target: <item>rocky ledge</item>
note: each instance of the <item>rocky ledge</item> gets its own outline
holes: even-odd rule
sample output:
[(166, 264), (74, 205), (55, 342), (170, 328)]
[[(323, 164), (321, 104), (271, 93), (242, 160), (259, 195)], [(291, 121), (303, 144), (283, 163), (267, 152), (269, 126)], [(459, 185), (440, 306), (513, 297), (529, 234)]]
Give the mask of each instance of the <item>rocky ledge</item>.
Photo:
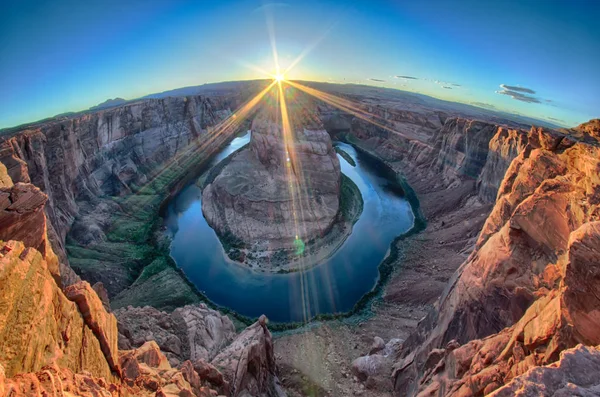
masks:
[(282, 250), (296, 250), (308, 242), (324, 235), (329, 231), (336, 218), (340, 205), (341, 177), (340, 165), (328, 134), (319, 123), (294, 122), (292, 137), (285, 139), (279, 123), (266, 110), (257, 116), (252, 125), (252, 135), (249, 147), (235, 154), (228, 163), (213, 180), (208, 183), (203, 192), (202, 203), (203, 212), (208, 222), (220, 235), (225, 245), (235, 245), (266, 253)]
[(47, 243), (45, 208), (47, 196), (32, 184), (18, 183), (13, 186), (9, 178), (0, 189), (2, 205), (0, 212), (0, 236), (17, 235), (24, 241), (0, 241), (0, 395), (13, 397), (54, 395), (103, 396), (207, 397), (220, 395), (233, 396), (285, 396), (279, 385), (273, 353), (272, 339), (264, 316), (238, 335), (230, 318), (201, 305), (189, 305), (168, 314), (152, 308), (129, 308), (120, 310), (117, 317), (110, 310), (107, 292), (101, 284), (91, 285), (85, 281), (76, 280), (62, 288), (55, 256)]

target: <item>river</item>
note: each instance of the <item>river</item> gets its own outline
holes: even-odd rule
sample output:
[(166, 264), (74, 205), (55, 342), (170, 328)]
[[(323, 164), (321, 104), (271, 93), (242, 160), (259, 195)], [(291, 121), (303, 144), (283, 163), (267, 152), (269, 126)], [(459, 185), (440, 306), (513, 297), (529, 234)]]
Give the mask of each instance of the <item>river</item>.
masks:
[[(393, 239), (412, 228), (414, 217), (409, 203), (390, 188), (389, 181), (383, 177), (374, 164), (348, 144), (338, 142), (334, 144), (348, 153), (356, 162), (355, 168), (338, 155), (342, 172), (359, 187), (364, 203), (363, 211), (351, 234), (337, 251), (322, 263), (306, 271), (284, 274), (273, 274), (254, 271), (227, 260), (215, 231), (206, 223), (201, 208), (201, 189), (193, 183), (185, 188), (169, 202), (165, 219), (168, 232), (172, 238), (171, 255), (190, 281), (212, 301), (218, 305), (227, 307), (245, 316), (254, 317), (264, 314), (272, 321), (281, 322), (305, 321), (320, 313), (337, 313), (351, 310), (355, 303), (376, 285), (378, 278), (378, 266), (385, 256)], [(249, 132), (242, 137), (236, 138), (211, 160), (213, 166), (249, 142), (250, 136)]]

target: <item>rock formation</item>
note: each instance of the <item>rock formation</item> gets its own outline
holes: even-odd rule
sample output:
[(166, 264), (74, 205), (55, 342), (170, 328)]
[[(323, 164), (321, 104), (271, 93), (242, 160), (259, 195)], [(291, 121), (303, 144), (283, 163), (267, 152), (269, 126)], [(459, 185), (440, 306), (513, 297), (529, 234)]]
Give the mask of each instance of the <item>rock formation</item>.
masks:
[(551, 396), (591, 396), (598, 395), (600, 391), (600, 347), (590, 347), (579, 345), (574, 348), (565, 350), (560, 353), (560, 359), (556, 362), (547, 366), (537, 367), (515, 378), (511, 382), (492, 393), (491, 397), (509, 397), (516, 396), (523, 397), (544, 395)]
[[(559, 359), (561, 351), (581, 343), (594, 346), (600, 343), (600, 326), (597, 273), (600, 268), (600, 218), (598, 194), (600, 190), (600, 143), (589, 134), (582, 139), (534, 127), (528, 134), (528, 143), (510, 165), (500, 187), (496, 203), (480, 235), (474, 252), (461, 267), (440, 300), (437, 310), (421, 323), (419, 331), (405, 342), (395, 373), (396, 390), (409, 394), (473, 396), (490, 393), (533, 367), (552, 363)], [(584, 125), (578, 131), (587, 131)]]
[(130, 349), (140, 346), (149, 340), (156, 341), (161, 350), (166, 353), (172, 365), (177, 365), (181, 362), (187, 360), (195, 361), (200, 360), (210, 362), (220, 350), (230, 343), (235, 335), (235, 327), (229, 318), (214, 310), (208, 309), (205, 304), (184, 306), (175, 310), (171, 313), (163, 312), (149, 306), (141, 308), (128, 307), (116, 310), (115, 314), (119, 322), (119, 346), (123, 349)]
[[(556, 131), (536, 127), (524, 129), (459, 118), (446, 118), (440, 127), (417, 126), (416, 119), (391, 112), (380, 114), (390, 128), (386, 130), (350, 116), (348, 124), (334, 123), (361, 147), (385, 160), (405, 175), (414, 189), (445, 201), (454, 201), (464, 209), (476, 202), (495, 204), (477, 239), (464, 237), (462, 253), (474, 251), (458, 270), (443, 293), (433, 312), (422, 320), (417, 331), (391, 354), (395, 359), (393, 375), (397, 395), (442, 396), (448, 395), (479, 396), (494, 392), (501, 395), (595, 395), (597, 388), (594, 347), (582, 347), (568, 351), (579, 343), (589, 346), (598, 345), (598, 314), (596, 267), (600, 248), (598, 229), (599, 160), (598, 121), (594, 120), (572, 130)], [(375, 378), (393, 373), (387, 359), (370, 355), (355, 360), (354, 370), (368, 388)], [(444, 203), (429, 203), (425, 215), (435, 219), (436, 213), (446, 211)], [(566, 364), (577, 355), (581, 376), (570, 374)], [(386, 291), (401, 295), (405, 290), (397, 291), (394, 279)], [(435, 258), (422, 265), (436, 266)], [(445, 226), (436, 222), (435, 229)]]
[(266, 326), (266, 317), (261, 315), (260, 320), (247, 328), (225, 349), (213, 359), (212, 364), (222, 372), (224, 377), (229, 380), (231, 391), (235, 396), (245, 393), (250, 395), (285, 396), (285, 392), (282, 390), (275, 372), (276, 366), (273, 351), (272, 337)]
[[(17, 235), (24, 241), (0, 241), (0, 395), (14, 397), (48, 395), (115, 396), (185, 396), (208, 397), (223, 393), (228, 396), (247, 396), (274, 395), (278, 384), (271, 337), (264, 318), (236, 337), (232, 320), (204, 306), (185, 307), (168, 314), (149, 308), (125, 310), (120, 319), (120, 331), (128, 335), (134, 345), (125, 337), (121, 337), (125, 349), (119, 351), (117, 318), (107, 310), (106, 292), (100, 283), (92, 287), (87, 281), (78, 281), (61, 288), (61, 278), (57, 276), (56, 258), (47, 244), (44, 209), (47, 196), (31, 184), (21, 183), (11, 186), (0, 188), (4, 198), (4, 208), (0, 218), (0, 236)], [(154, 340), (163, 337), (163, 345), (176, 351), (182, 359), (172, 360), (177, 367), (173, 367)], [(143, 311), (156, 315), (149, 332), (143, 327), (148, 321)], [(96, 291), (105, 296), (102, 301)], [(176, 332), (177, 336), (167, 333)]]
[[(241, 103), (244, 94), (231, 94), (224, 97), (195, 96), (146, 100), (131, 102), (123, 106), (52, 120), (5, 133), (0, 138), (1, 185), (8, 189), (13, 183), (32, 183), (46, 195), (47, 236), (60, 260), (62, 283), (66, 285), (78, 281), (68, 264), (91, 283), (102, 282), (112, 298), (134, 282), (149, 261), (137, 254), (139, 247), (130, 247), (127, 243), (138, 244), (149, 238), (149, 234), (139, 235), (155, 217), (161, 202), (169, 193), (169, 189), (203, 162), (198, 152), (205, 155), (224, 142), (233, 131), (229, 131), (216, 140), (210, 139), (209, 130), (230, 114)], [(165, 274), (171, 283), (185, 285), (181, 277), (167, 270)], [(14, 217), (16, 212), (5, 211), (5, 216)], [(30, 221), (39, 223), (42, 218), (38, 216)], [(129, 228), (138, 231), (136, 236)], [(67, 249), (71, 257), (67, 260)]]
[(39, 252), (32, 248), (26, 248), (22, 242), (9, 241), (1, 243), (0, 275), (0, 363), (4, 368), (5, 377), (11, 377), (19, 373), (40, 371), (43, 367), (54, 365), (75, 372), (89, 371), (99, 377), (110, 380), (114, 377), (113, 372), (118, 371), (113, 357), (117, 354), (116, 319), (105, 312), (100, 301), (94, 293), (82, 298), (82, 302), (88, 299), (87, 305), (98, 309), (94, 316), (104, 317), (100, 322), (113, 325), (113, 338), (98, 337), (99, 325), (86, 319), (85, 313), (81, 313), (76, 303), (71, 301), (60, 289), (49, 271), (47, 263)]
[(220, 235), (240, 241), (246, 246), (255, 246), (263, 250), (294, 249), (297, 238), (305, 242), (323, 235), (329, 230), (338, 212), (340, 191), (340, 166), (329, 136), (320, 124), (310, 121), (300, 120), (293, 124), (292, 137), (286, 138), (280, 126), (268, 111), (264, 111), (253, 120), (250, 147), (237, 153), (215, 178), (203, 191), (202, 208), (207, 221)]
[[(21, 242), (9, 241), (0, 245), (0, 394), (13, 397), (43, 395), (61, 395), (66, 392), (87, 396), (115, 396), (120, 395), (143, 396), (214, 396), (220, 393), (230, 396), (286, 395), (279, 389), (271, 337), (264, 317), (236, 337), (231, 321), (217, 312), (201, 307), (187, 307), (170, 315), (162, 313), (162, 324), (150, 323), (156, 329), (162, 326), (171, 331), (169, 321), (183, 321), (191, 345), (180, 347), (180, 354), (187, 360), (175, 360), (175, 369), (152, 338), (160, 339), (168, 331), (136, 332), (148, 338), (134, 350), (129, 346), (119, 351), (117, 344), (117, 320), (113, 314), (106, 312), (102, 302), (88, 283), (84, 281), (68, 286), (63, 293), (52, 276), (42, 255), (33, 248), (26, 248)], [(178, 346), (177, 341), (168, 341), (178, 336), (169, 335), (162, 343), (167, 346)], [(133, 315), (130, 310), (121, 320), (127, 322)], [(142, 324), (147, 318), (136, 317), (137, 324)], [(129, 333), (129, 328), (121, 324), (121, 332)], [(141, 315), (146, 308), (135, 312)]]

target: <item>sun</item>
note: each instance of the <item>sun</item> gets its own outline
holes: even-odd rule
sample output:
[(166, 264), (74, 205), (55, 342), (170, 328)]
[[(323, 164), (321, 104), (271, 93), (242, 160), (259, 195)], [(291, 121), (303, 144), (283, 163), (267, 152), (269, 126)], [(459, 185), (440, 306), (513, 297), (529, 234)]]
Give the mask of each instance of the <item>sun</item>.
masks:
[(274, 75), (274, 79), (278, 82), (281, 82), (285, 80), (285, 78), (283, 74), (279, 73), (278, 73)]

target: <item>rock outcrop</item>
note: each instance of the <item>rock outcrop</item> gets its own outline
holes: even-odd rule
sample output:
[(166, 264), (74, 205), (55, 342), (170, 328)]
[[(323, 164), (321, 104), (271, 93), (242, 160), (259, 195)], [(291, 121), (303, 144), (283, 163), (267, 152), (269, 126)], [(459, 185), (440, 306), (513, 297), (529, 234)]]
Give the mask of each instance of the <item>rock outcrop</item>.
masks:
[(20, 183), (13, 185), (9, 177), (7, 187), (0, 187), (0, 240), (6, 241), (11, 240), (21, 241), (25, 247), (34, 248), (42, 254), (51, 273), (56, 279), (60, 281), (60, 273), (58, 260), (48, 239), (46, 219), (44, 212), (44, 207), (48, 198), (41, 190), (30, 184)]
[(254, 396), (285, 396), (276, 374), (276, 365), (273, 350), (272, 337), (266, 326), (266, 316), (261, 316), (260, 320), (247, 328), (225, 349), (213, 359), (212, 365), (223, 373), (224, 378), (228, 380), (233, 396), (249, 395)]
[(252, 246), (268, 251), (280, 249), (295, 249), (298, 240), (307, 241), (321, 236), (329, 230), (339, 210), (341, 178), (340, 166), (329, 136), (321, 125), (308, 118), (292, 122), (292, 131), (284, 133), (280, 125), (269, 112), (263, 111), (253, 121), (250, 148), (237, 153), (203, 191), (202, 208), (207, 221), (218, 233), (226, 238), (239, 241), (246, 246)]
[(590, 347), (579, 345), (577, 347), (561, 352), (559, 361), (549, 365), (534, 368), (516, 378), (490, 395), (494, 397), (530, 397), (542, 395), (551, 397), (568, 396), (595, 396), (600, 394), (600, 376), (600, 347)]
[(149, 306), (141, 308), (128, 307), (116, 310), (115, 314), (119, 322), (119, 345), (121, 349), (129, 349), (139, 347), (149, 340), (156, 341), (161, 351), (165, 352), (172, 365), (178, 365), (185, 360), (210, 362), (217, 354), (221, 350), (232, 341), (235, 335), (235, 329), (231, 320), (226, 316), (214, 310), (208, 309), (205, 304), (198, 304), (179, 308), (170, 313), (163, 312)]
[[(286, 395), (279, 387), (271, 337), (264, 317), (236, 337), (231, 321), (226, 317), (203, 306), (181, 308), (176, 314), (154, 313), (154, 322), (150, 321), (150, 330), (135, 330), (135, 337), (147, 338), (137, 348), (117, 350), (117, 320), (113, 314), (106, 311), (102, 302), (92, 287), (84, 281), (68, 286), (63, 293), (52, 276), (42, 255), (33, 248), (27, 248), (20, 242), (10, 241), (0, 245), (0, 394), (14, 397), (44, 395), (61, 395), (66, 392), (84, 396), (187, 396), (208, 397), (223, 393), (229, 396), (263, 396)], [(177, 367), (172, 366), (153, 338), (161, 340), (168, 349), (178, 345), (177, 337), (166, 332), (177, 329), (182, 330), (188, 344), (180, 343), (180, 355), (186, 356), (185, 360), (173, 360)], [(140, 327), (149, 318), (139, 317), (153, 308), (131, 309), (122, 319), (136, 321)], [(129, 334), (128, 328), (122, 327), (121, 331)], [(135, 344), (139, 341), (130, 335)]]
[[(9, 241), (0, 244), (0, 275), (0, 362), (4, 368), (5, 376), (10, 377), (19, 373), (40, 371), (45, 366), (54, 365), (76, 373), (87, 371), (108, 380), (112, 379), (117, 368), (114, 361), (106, 360), (116, 354), (116, 338), (113, 343), (100, 340), (95, 333), (96, 325), (88, 321), (80, 311), (76, 303), (68, 299), (55, 282), (42, 255), (33, 248), (26, 248), (22, 242)], [(100, 310), (96, 315), (110, 318), (112, 315), (105, 312), (96, 294), (88, 295), (89, 303)]]
[(395, 365), (395, 387), (399, 392), (409, 395), (446, 395), (475, 396), (490, 393), (536, 366), (551, 364), (559, 359), (561, 351), (581, 343), (594, 346), (600, 342), (600, 302), (597, 298), (599, 284), (597, 274), (600, 268), (600, 143), (589, 133), (580, 138), (534, 127), (527, 135), (527, 143), (510, 165), (499, 189), (497, 201), (480, 234), (475, 250), (458, 271), (440, 300), (436, 311), (422, 321), (417, 332), (405, 342), (401, 357)]

